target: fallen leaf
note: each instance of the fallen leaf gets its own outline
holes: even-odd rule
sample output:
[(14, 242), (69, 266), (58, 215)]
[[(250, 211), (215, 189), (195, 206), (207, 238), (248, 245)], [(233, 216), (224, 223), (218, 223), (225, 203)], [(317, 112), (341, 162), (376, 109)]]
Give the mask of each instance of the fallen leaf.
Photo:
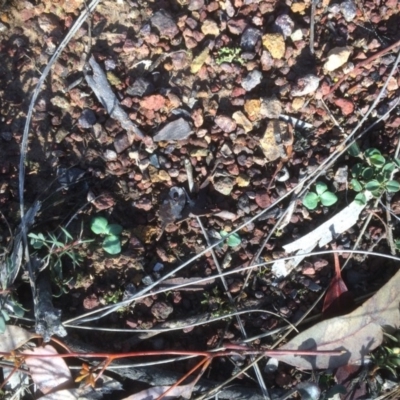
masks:
[(0, 336), (0, 352), (10, 352), (17, 349), (30, 340), (35, 334), (17, 326), (7, 325), (5, 330)]
[(62, 357), (49, 357), (41, 358), (39, 355), (46, 355), (58, 354), (55, 348), (47, 344), (45, 347), (38, 347), (31, 350), (24, 350), (22, 354), (29, 355), (38, 355), (37, 357), (32, 357), (26, 358), (25, 362), (30, 370), (33, 382), (36, 384), (43, 394), (46, 394), (61, 385), (69, 384), (73, 385), (73, 381), (71, 373), (65, 361)]
[(352, 297), (345, 284), (342, 278), (341, 274), (341, 270), (338, 255), (335, 251), (334, 255), (335, 267), (335, 274), (329, 285), (325, 297), (322, 311), (325, 317), (329, 316), (330, 317), (337, 316), (349, 311), (352, 305)]
[(274, 358), (301, 369), (332, 369), (349, 364), (353, 364), (363, 358), (382, 343), (383, 337), (382, 326), (388, 326), (396, 329), (400, 327), (399, 295), (400, 281), (400, 270), (394, 277), (387, 283), (372, 297), (352, 313), (323, 321), (306, 330), (298, 335), (279, 350), (302, 350), (325, 351), (329, 350), (333, 351), (342, 350), (343, 354), (339, 356), (330, 356), (326, 355), (310, 356), (280, 355)]

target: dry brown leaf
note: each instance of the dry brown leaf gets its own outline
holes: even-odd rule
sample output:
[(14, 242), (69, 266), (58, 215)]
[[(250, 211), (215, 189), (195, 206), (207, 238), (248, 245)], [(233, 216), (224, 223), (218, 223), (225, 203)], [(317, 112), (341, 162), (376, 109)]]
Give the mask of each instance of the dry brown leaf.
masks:
[(399, 296), (400, 284), (400, 271), (371, 298), (353, 312), (349, 314), (323, 321), (301, 333), (288, 343), (280, 348), (283, 350), (316, 350), (320, 351), (335, 350), (341, 350), (345, 353), (340, 356), (329, 356), (325, 355), (313, 356), (303, 356), (285, 355), (274, 357), (280, 360), (301, 369), (319, 369), (334, 368), (353, 363), (363, 358), (371, 351), (381, 344), (383, 338), (382, 327), (386, 326), (400, 328)]
[(43, 394), (47, 394), (52, 390), (62, 385), (70, 384), (73, 385), (73, 381), (71, 373), (64, 359), (60, 357), (42, 358), (38, 355), (45, 355), (58, 354), (55, 348), (47, 344), (45, 347), (38, 347), (31, 350), (27, 350), (23, 351), (23, 354), (34, 354), (39, 356), (37, 357), (28, 357), (25, 361), (31, 373), (32, 380), (36, 384)]
[(5, 331), (0, 336), (0, 352), (9, 352), (19, 348), (24, 344), (28, 342), (31, 338), (35, 336), (35, 334), (17, 326), (7, 325)]

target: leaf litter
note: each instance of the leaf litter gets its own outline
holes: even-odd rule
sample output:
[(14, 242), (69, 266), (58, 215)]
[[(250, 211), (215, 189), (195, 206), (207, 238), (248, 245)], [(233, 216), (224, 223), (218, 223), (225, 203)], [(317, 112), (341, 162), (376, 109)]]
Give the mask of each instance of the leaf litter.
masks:
[(374, 295), (361, 306), (349, 314), (323, 321), (302, 332), (279, 349), (286, 350), (342, 350), (344, 355), (337, 357), (331, 357), (322, 355), (314, 356), (290, 356), (286, 355), (274, 357), (300, 369), (320, 369), (337, 368), (344, 365), (355, 363), (363, 359), (373, 350), (382, 344), (383, 336), (383, 328), (390, 328), (396, 330), (400, 327), (399, 293), (400, 283), (400, 271)]

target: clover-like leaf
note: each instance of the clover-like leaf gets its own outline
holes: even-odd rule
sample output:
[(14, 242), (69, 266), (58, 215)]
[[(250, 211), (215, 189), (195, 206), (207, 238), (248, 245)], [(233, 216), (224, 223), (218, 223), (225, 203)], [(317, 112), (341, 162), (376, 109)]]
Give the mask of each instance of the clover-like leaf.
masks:
[(121, 251), (121, 244), (120, 239), (118, 236), (114, 235), (109, 235), (104, 239), (102, 247), (106, 253), (113, 255), (119, 254)]
[(358, 142), (354, 142), (347, 150), (350, 155), (354, 157), (356, 157), (360, 155), (361, 151), (357, 143)]
[(393, 162), (388, 162), (390, 163), (386, 163), (382, 169), (383, 176), (387, 179), (390, 179), (391, 175), (395, 170), (396, 168), (396, 164)]
[(330, 206), (336, 203), (338, 199), (336, 195), (334, 193), (327, 191), (320, 195), (320, 198), (322, 205), (326, 206)]
[(45, 238), (43, 234), (41, 233), (38, 234), (30, 233), (26, 236), (30, 237), (30, 243), (34, 249), (38, 250), (42, 248), (44, 246), (45, 242)]
[(327, 191), (328, 187), (327, 186), (324, 182), (316, 182), (315, 187), (317, 195), (319, 195), (319, 196), (323, 193)]
[(386, 161), (384, 157), (382, 155), (378, 154), (375, 154), (368, 158), (370, 159), (371, 164), (378, 168), (382, 168), (385, 165)]
[(355, 198), (354, 201), (360, 205), (364, 206), (367, 202), (366, 197), (364, 193), (358, 193)]
[(363, 190), (363, 187), (361, 183), (357, 180), (356, 179), (352, 179), (351, 182), (352, 187), (354, 191), (359, 192)]
[(374, 175), (374, 171), (373, 168), (369, 167), (368, 167), (364, 169), (363, 168), (362, 175), (361, 173), (363, 179), (367, 181), (372, 179)]
[(108, 232), (107, 230), (108, 222), (106, 218), (98, 216), (97, 216), (93, 218), (91, 222), (91, 230), (96, 234), (107, 234)]
[(389, 180), (386, 184), (386, 190), (390, 193), (394, 193), (400, 190), (400, 186), (399, 182), (398, 182), (394, 180)]
[(310, 192), (304, 197), (303, 202), (304, 206), (310, 210), (314, 210), (318, 205), (319, 200), (320, 200), (319, 196), (315, 193), (314, 192)]
[(123, 229), (121, 225), (117, 224), (109, 224), (107, 227), (107, 234), (110, 235), (120, 235)]
[(374, 148), (370, 148), (365, 150), (365, 156), (368, 158), (372, 157), (374, 155), (381, 155), (381, 153), (378, 149)]
[(371, 180), (371, 181), (366, 183), (365, 188), (366, 189), (372, 192), (379, 190), (380, 186), (380, 183), (376, 180)]
[(358, 177), (359, 177), (362, 172), (364, 168), (363, 164), (359, 163), (358, 163), (354, 165), (351, 170), (353, 176), (357, 178)]

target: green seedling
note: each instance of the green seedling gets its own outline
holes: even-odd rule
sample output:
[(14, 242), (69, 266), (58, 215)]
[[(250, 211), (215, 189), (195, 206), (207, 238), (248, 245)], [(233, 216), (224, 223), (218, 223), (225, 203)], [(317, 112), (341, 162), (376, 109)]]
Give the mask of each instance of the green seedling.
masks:
[(98, 216), (92, 219), (91, 224), (91, 229), (95, 234), (105, 236), (103, 242), (102, 247), (107, 254), (115, 255), (121, 253), (121, 246), (120, 235), (123, 229), (121, 225), (117, 224), (109, 224), (106, 218)]
[(374, 364), (374, 368), (373, 373), (380, 369), (385, 369), (391, 372), (394, 376), (398, 376), (400, 368), (400, 340), (399, 342), (400, 335), (399, 331), (393, 335), (384, 332), (385, 340), (386, 344), (379, 347), (371, 354), (371, 358)]
[(215, 60), (218, 65), (219, 65), (225, 62), (227, 63), (238, 62), (241, 66), (244, 62), (244, 60), (240, 57), (241, 49), (239, 48), (233, 48), (223, 47), (218, 50), (217, 56)]
[(359, 192), (366, 190), (370, 191), (374, 197), (380, 197), (385, 190), (390, 193), (394, 193), (400, 190), (400, 185), (398, 181), (391, 179), (393, 175), (400, 166), (400, 160), (396, 159), (392, 161), (387, 161), (385, 157), (381, 154), (379, 150), (371, 147), (364, 152), (364, 163), (356, 163), (351, 170), (353, 178), (350, 183), (353, 190)]
[(326, 184), (322, 182), (316, 182), (315, 187), (315, 192), (308, 192), (306, 196), (304, 197), (303, 202), (304, 206), (310, 210), (315, 210), (320, 202), (324, 206), (330, 206), (336, 203), (338, 199), (336, 195), (328, 190), (328, 188)]
[[(240, 245), (241, 244), (241, 240), (240, 236), (236, 233), (234, 233), (226, 239), (226, 242), (229, 247), (236, 247)], [(220, 231), (221, 238), (223, 238), (229, 235), (229, 233), (225, 231)]]
[(67, 230), (61, 227), (61, 234), (57, 236), (51, 232), (46, 235), (42, 233), (29, 233), (30, 243), (33, 248), (39, 252), (40, 250), (45, 249), (47, 250), (47, 254), (42, 258), (43, 263), (43, 267), (50, 264), (54, 279), (58, 282), (60, 288), (65, 288), (62, 270), (62, 258), (66, 256), (70, 258), (74, 267), (79, 266), (82, 260), (80, 256), (76, 251), (82, 244), (91, 242), (93, 240), (83, 240), (79, 238), (75, 240)]

